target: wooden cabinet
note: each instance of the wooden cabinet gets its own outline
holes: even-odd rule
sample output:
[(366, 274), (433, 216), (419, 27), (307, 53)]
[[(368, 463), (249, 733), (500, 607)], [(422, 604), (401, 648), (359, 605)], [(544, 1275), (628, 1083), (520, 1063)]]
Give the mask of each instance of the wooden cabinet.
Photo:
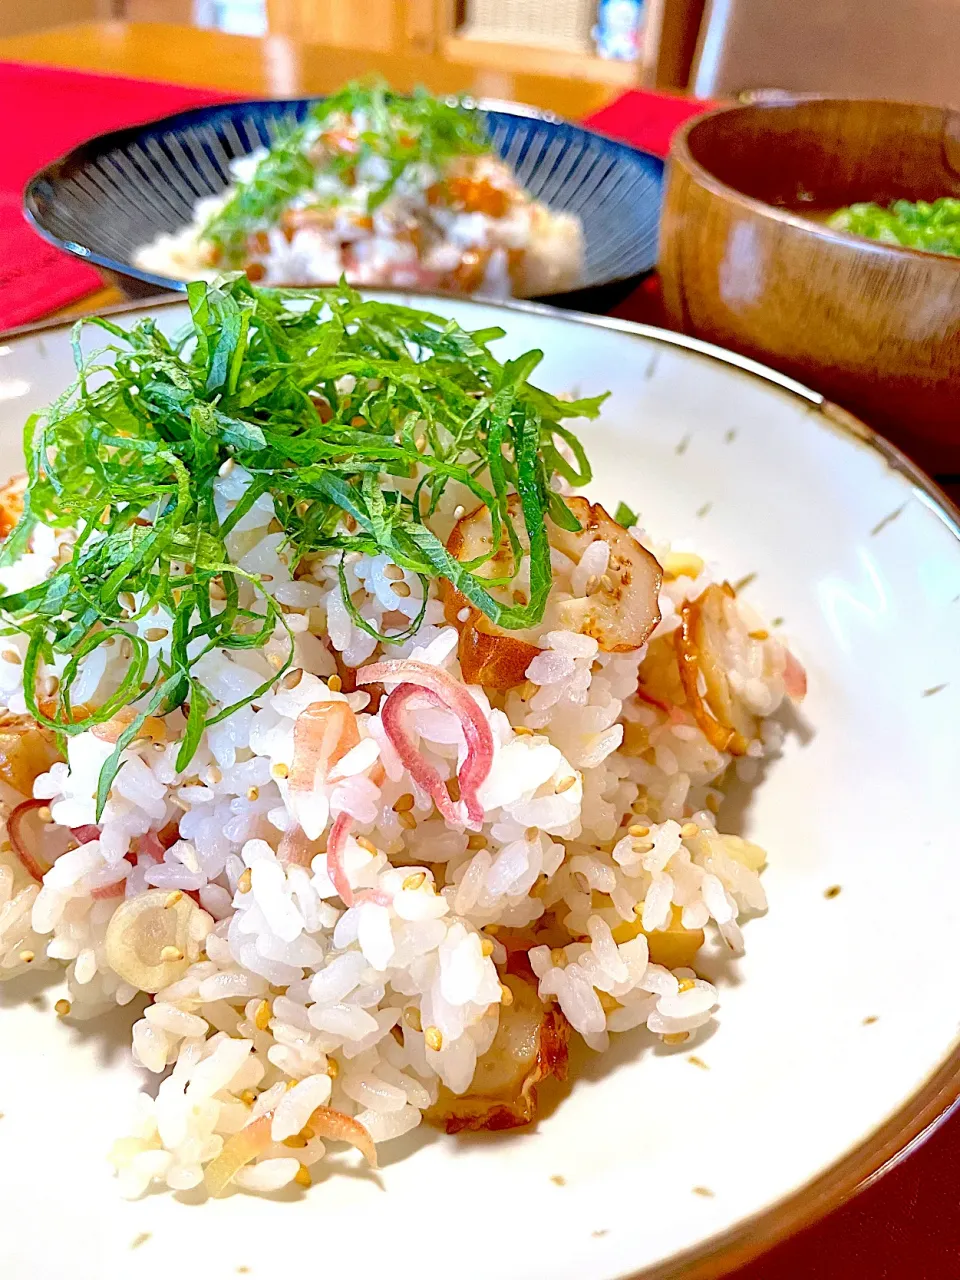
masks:
[(117, 16), (114, 0), (28, 0), (0, 0), (0, 37), (12, 36), (65, 24), (98, 19), (107, 19)]
[(429, 53), (434, 51), (436, 43), (437, 7), (436, 0), (267, 0), (268, 27), (271, 33), (284, 35), (301, 42), (380, 52), (404, 52)]

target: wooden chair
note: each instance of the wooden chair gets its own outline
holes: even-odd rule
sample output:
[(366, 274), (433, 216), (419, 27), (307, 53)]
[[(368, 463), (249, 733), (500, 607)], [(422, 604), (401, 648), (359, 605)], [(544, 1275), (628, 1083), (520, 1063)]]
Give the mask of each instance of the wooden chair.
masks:
[(729, 97), (748, 90), (775, 89), (924, 101), (940, 105), (960, 105), (960, 80), (957, 75), (957, 60), (960, 53), (960, 3), (956, 0), (711, 0), (704, 15), (690, 86), (701, 97)]

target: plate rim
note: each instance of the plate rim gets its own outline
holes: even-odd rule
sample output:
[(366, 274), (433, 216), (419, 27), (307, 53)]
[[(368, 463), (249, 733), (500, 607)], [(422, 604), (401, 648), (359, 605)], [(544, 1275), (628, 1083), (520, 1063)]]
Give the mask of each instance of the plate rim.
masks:
[[(843, 1155), (786, 1196), (680, 1252), (644, 1268), (621, 1273), (622, 1280), (718, 1280), (828, 1215), (881, 1178), (926, 1141), (960, 1104), (960, 1040), (907, 1099)], [(638, 322), (568, 310), (524, 300), (490, 301), (458, 297), (456, 302), (531, 315), (622, 333), (694, 352), (766, 382), (804, 402), (817, 416), (819, 424), (879, 456), (887, 468), (899, 474), (960, 544), (960, 510), (923, 470), (861, 420), (815, 391), (761, 363), (699, 339)], [(0, 345), (9, 346), (46, 334), (71, 330), (84, 316), (66, 319), (54, 317), (0, 333)], [(98, 309), (96, 315), (114, 316), (188, 305), (182, 293), (169, 293)], [(427, 292), (421, 296), (425, 306), (454, 299)], [(412, 291), (376, 289), (368, 292), (394, 292), (408, 296)]]
[[(22, 188), (21, 207), (25, 219), (36, 234), (55, 247), (99, 268), (165, 290), (175, 289), (178, 294), (185, 292), (186, 282), (182, 283), (94, 251), (72, 239), (60, 237), (45, 227), (40, 217), (37, 192), (39, 183), (61, 181), (63, 168), (90, 148), (118, 139), (133, 138), (146, 127), (171, 126), (176, 122), (223, 108), (269, 106), (321, 101), (331, 95), (301, 95), (289, 97), (240, 97), (202, 104), (94, 134), (78, 143), (34, 172)], [(552, 111), (509, 100), (486, 96), (463, 95), (462, 101), (474, 109), (567, 127), (597, 139), (614, 150), (639, 154), (659, 168), (660, 203), (662, 207), (666, 174), (666, 160), (653, 152), (602, 132)], [(655, 261), (650, 267), (630, 275), (621, 275), (580, 285), (575, 290), (562, 290), (544, 297), (578, 296), (597, 291), (615, 288), (648, 275), (657, 266)], [(447, 99), (456, 95), (440, 95)]]

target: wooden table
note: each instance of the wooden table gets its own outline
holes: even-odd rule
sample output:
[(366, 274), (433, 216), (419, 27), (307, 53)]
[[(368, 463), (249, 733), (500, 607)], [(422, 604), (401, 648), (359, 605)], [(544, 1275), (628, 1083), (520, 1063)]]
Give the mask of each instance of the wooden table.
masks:
[(78, 24), (0, 40), (0, 58), (216, 88), (258, 96), (279, 97), (331, 92), (353, 78), (380, 73), (398, 90), (409, 90), (420, 84), (438, 93), (460, 93), (519, 101), (577, 118), (596, 110), (623, 91), (621, 86), (581, 79), (524, 73), (475, 61), (448, 61), (433, 55), (404, 56), (297, 43), (279, 35), (255, 38), (172, 24), (104, 22)]
[[(438, 93), (458, 93), (523, 102), (576, 119), (595, 111), (620, 93), (622, 88), (593, 81), (523, 73), (470, 61), (448, 62), (433, 55), (405, 56), (295, 43), (282, 35), (253, 38), (180, 25), (112, 22), (91, 22), (0, 39), (0, 59), (62, 66), (87, 71), (150, 79), (266, 97), (288, 97), (331, 92), (353, 78), (380, 73), (397, 89), (409, 90), (421, 84)], [(51, 315), (71, 316), (88, 313), (122, 299), (118, 291), (105, 288)]]

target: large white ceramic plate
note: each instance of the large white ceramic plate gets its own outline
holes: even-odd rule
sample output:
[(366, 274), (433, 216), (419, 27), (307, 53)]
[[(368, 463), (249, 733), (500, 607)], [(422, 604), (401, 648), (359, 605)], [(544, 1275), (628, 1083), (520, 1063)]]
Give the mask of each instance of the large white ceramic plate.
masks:
[[(802, 725), (735, 823), (770, 849), (768, 916), (747, 924), (747, 958), (708, 970), (723, 987), (718, 1025), (704, 1038), (670, 1052), (639, 1035), (621, 1037), (609, 1057), (588, 1059), (569, 1096), (530, 1132), (459, 1140), (424, 1131), (391, 1149), (379, 1176), (358, 1170), (352, 1154), (308, 1193), (190, 1203), (160, 1193), (133, 1204), (119, 1200), (103, 1157), (140, 1083), (120, 1032), (65, 1026), (51, 1012), (56, 990), (6, 988), (0, 995), (0, 1199), (3, 1219), (3, 1275), (14, 1280), (106, 1280), (280, 1276), (295, 1267), (317, 1275), (602, 1280), (629, 1275), (714, 1275), (848, 1192), (942, 1113), (958, 1092), (956, 953), (960, 908), (957, 723), (960, 718), (960, 540), (951, 516), (915, 476), (824, 410), (816, 396), (723, 353), (658, 332), (548, 312), (436, 301), (470, 328), (503, 323), (508, 354), (539, 346), (546, 354), (539, 376), (552, 390), (613, 391), (600, 423), (583, 431), (596, 468), (595, 495), (609, 504), (625, 498), (652, 529), (720, 560), (732, 581), (755, 573), (747, 595), (771, 618), (778, 616), (810, 675)], [(20, 467), (20, 430), (26, 414), (63, 389), (71, 375), (68, 333), (60, 330), (15, 339), (0, 354), (0, 470)], [(156, 311), (164, 328), (178, 329), (186, 315), (182, 303)]]

